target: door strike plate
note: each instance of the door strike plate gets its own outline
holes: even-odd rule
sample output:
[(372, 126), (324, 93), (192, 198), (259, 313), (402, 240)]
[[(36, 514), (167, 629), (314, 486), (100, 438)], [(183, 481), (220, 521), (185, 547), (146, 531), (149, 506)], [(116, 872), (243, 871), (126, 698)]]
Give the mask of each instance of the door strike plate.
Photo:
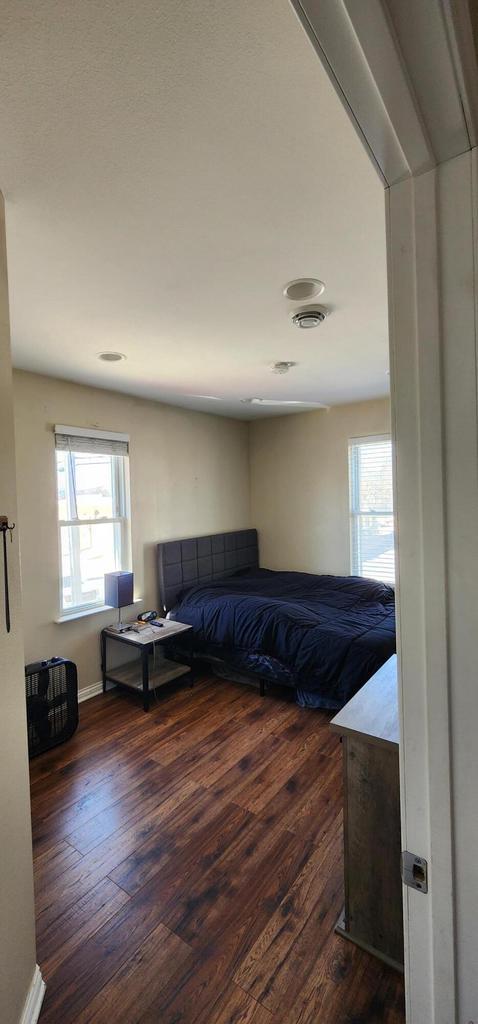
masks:
[(424, 858), (404, 850), (401, 855), (401, 870), (402, 880), (404, 884), (424, 893), (428, 893), (428, 867), (427, 862)]

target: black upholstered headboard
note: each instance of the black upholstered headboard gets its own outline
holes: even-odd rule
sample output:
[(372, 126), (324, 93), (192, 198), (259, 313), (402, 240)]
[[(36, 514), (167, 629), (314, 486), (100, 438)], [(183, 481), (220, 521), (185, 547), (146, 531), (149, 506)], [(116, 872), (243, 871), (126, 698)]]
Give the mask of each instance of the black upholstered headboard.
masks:
[(231, 532), (164, 542), (157, 545), (160, 597), (164, 610), (168, 611), (176, 604), (179, 593), (186, 587), (205, 582), (229, 575), (240, 569), (257, 568), (259, 564), (257, 531), (253, 529)]

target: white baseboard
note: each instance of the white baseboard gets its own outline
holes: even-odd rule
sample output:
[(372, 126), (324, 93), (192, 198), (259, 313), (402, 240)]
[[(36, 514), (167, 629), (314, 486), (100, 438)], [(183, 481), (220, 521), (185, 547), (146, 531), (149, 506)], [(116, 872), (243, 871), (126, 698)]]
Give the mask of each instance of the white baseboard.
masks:
[(19, 1024), (37, 1024), (43, 1000), (46, 987), (39, 966), (35, 964), (35, 969)]
[[(79, 689), (78, 694), (78, 702), (80, 703), (90, 699), (102, 693), (102, 681), (100, 681), (84, 688)], [(107, 682), (106, 689), (108, 690), (115, 689), (115, 685), (111, 682)]]
[(84, 688), (79, 689), (78, 694), (78, 703), (88, 700), (102, 693), (102, 681), (94, 683)]

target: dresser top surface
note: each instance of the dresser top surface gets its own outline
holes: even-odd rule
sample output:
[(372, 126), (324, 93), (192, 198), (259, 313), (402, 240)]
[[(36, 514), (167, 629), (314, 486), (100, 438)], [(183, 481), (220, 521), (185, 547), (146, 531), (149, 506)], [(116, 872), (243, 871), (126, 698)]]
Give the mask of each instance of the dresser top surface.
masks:
[(358, 692), (331, 721), (331, 729), (341, 735), (351, 735), (372, 743), (398, 749), (399, 741), (399, 728), (397, 674), (397, 658), (394, 654)]

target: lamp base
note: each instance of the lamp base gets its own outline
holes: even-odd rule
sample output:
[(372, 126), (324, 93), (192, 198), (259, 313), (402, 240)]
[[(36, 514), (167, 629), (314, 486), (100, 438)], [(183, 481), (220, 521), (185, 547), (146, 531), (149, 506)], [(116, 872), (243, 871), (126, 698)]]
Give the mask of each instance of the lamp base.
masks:
[(128, 624), (119, 622), (115, 624), (112, 624), (107, 627), (109, 631), (120, 634), (131, 630), (131, 624)]

